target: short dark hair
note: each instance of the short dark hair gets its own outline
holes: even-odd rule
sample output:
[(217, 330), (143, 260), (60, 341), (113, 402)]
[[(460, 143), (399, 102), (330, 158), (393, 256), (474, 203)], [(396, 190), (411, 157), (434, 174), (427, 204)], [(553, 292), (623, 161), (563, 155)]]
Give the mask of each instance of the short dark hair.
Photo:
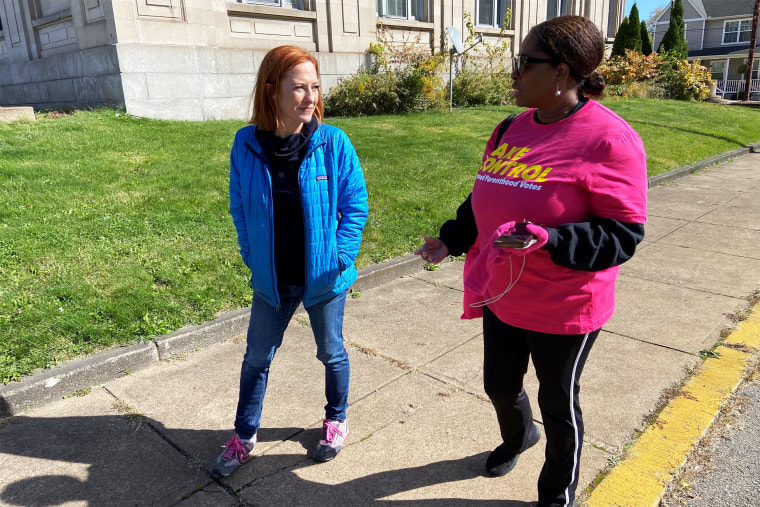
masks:
[(537, 48), (559, 63), (566, 63), (569, 68), (570, 76), (579, 83), (579, 91), (592, 96), (599, 96), (605, 88), (604, 78), (594, 71), (604, 58), (604, 38), (602, 34), (593, 22), (581, 16), (571, 15), (564, 15), (547, 20), (537, 25), (532, 29), (537, 41)]

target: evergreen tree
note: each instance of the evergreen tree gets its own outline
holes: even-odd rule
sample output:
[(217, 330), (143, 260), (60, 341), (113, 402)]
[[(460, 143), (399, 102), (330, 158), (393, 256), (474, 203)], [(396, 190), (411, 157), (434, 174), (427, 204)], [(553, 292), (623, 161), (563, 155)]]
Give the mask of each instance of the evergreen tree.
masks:
[(641, 51), (643, 55), (647, 56), (652, 53), (652, 46), (649, 33), (646, 22), (642, 20), (641, 25), (641, 29), (640, 29), (642, 45), (641, 46)]
[(686, 59), (688, 55), (687, 44), (685, 38), (685, 26), (683, 18), (683, 6), (681, 0), (674, 0), (670, 15), (670, 21), (669, 26), (658, 49), (659, 53), (667, 53), (679, 59)]
[(614, 39), (612, 51), (612, 56), (625, 56), (625, 50), (630, 49), (641, 53), (642, 49), (642, 37), (640, 31), (640, 23), (638, 10), (636, 4), (634, 4), (628, 17), (624, 18)]
[(628, 17), (628, 43), (626, 46), (627, 49), (634, 49), (641, 54), (642, 51), (642, 41), (640, 29), (640, 22), (639, 13), (635, 2)]
[(627, 40), (628, 30), (628, 18), (624, 18), (621, 23), (619, 27), (612, 46), (611, 56), (625, 56), (625, 52)]

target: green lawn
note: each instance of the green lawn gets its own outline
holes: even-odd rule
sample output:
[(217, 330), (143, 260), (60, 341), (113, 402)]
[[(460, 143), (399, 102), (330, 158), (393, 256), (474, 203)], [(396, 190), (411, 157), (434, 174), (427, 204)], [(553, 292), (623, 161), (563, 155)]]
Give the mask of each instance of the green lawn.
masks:
[[(36, 123), (0, 124), (0, 381), (7, 383), (42, 367), (116, 345), (140, 341), (213, 318), (217, 313), (250, 304), (249, 274), (239, 259), (234, 229), (227, 209), (228, 155), (234, 135), (243, 122), (172, 122), (133, 118), (111, 109), (65, 115), (41, 115)], [(359, 268), (407, 253), (420, 245), (422, 235), (435, 235), (441, 222), (451, 217), (471, 188), (486, 140), (498, 121), (519, 108), (493, 107), (409, 115), (326, 120), (349, 133), (363, 166), (370, 196), (370, 213), (358, 262)], [(760, 141), (760, 111), (742, 107), (641, 99), (605, 101), (641, 133), (648, 155), (650, 176)]]

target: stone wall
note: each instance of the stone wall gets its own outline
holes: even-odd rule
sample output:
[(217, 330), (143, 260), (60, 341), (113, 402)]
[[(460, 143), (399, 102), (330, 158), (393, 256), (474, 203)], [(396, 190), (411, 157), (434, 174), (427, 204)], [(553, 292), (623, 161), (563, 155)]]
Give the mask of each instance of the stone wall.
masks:
[[(258, 67), (265, 54), (266, 50), (256, 50), (179, 46), (153, 46), (134, 44), (120, 44), (116, 46), (121, 73), (124, 102), (127, 112), (136, 116), (197, 121), (203, 120), (246, 119), (250, 117), (250, 99), (255, 82)], [(320, 54), (318, 59), (322, 76), (322, 87), (326, 90), (337, 83), (338, 78), (354, 71), (365, 62), (366, 56), (359, 54)]]
[[(424, 10), (426, 21), (377, 17), (377, 0), (283, 0), (282, 7), (220, 0), (0, 0), (3, 30), (0, 34), (0, 106), (31, 106), (40, 109), (123, 106), (129, 114), (162, 119), (195, 120), (247, 119), (250, 115), (250, 99), (259, 63), (269, 49), (284, 44), (296, 45), (313, 53), (320, 63), (323, 90), (326, 94), (343, 77), (370, 63), (366, 51), (370, 43), (378, 40), (378, 23), (382, 24), (395, 42), (412, 43), (434, 53), (447, 48), (446, 26), (454, 26), (465, 35), (465, 12), (476, 13), (477, 0), (429, 0)], [(546, 17), (547, 0), (513, 0), (513, 25), (506, 34), (514, 52), (529, 29)], [(599, 26), (606, 26), (610, 1), (620, 3), (624, 0), (590, 0), (572, 3), (574, 12), (587, 16)], [(501, 35), (497, 27), (475, 27), (491, 43)]]
[(124, 105), (124, 101), (116, 47), (112, 45), (108, 45), (78, 51), (49, 56), (43, 59), (11, 63), (3, 66), (0, 70), (0, 106), (32, 106), (39, 109), (74, 108)]

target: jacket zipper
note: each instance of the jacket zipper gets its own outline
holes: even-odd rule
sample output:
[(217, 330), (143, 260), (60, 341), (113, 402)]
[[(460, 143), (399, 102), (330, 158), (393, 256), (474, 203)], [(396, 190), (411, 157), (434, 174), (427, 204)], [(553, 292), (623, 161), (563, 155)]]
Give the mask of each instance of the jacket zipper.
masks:
[[(272, 186), (271, 177), (268, 165), (268, 160), (261, 156), (258, 151), (254, 149), (252, 145), (247, 141), (245, 141), (246, 148), (251, 151), (252, 154), (261, 161), (264, 167), (265, 177), (269, 184), (268, 190), (269, 194), (268, 205), (270, 232), (270, 236), (272, 239), (270, 246), (270, 254), (274, 265), (275, 254), (274, 253), (274, 225), (272, 201)], [(272, 290), (275, 297), (275, 308), (278, 312), (280, 308), (280, 300), (279, 293), (277, 289), (277, 278), (276, 267), (275, 265), (272, 275)]]

